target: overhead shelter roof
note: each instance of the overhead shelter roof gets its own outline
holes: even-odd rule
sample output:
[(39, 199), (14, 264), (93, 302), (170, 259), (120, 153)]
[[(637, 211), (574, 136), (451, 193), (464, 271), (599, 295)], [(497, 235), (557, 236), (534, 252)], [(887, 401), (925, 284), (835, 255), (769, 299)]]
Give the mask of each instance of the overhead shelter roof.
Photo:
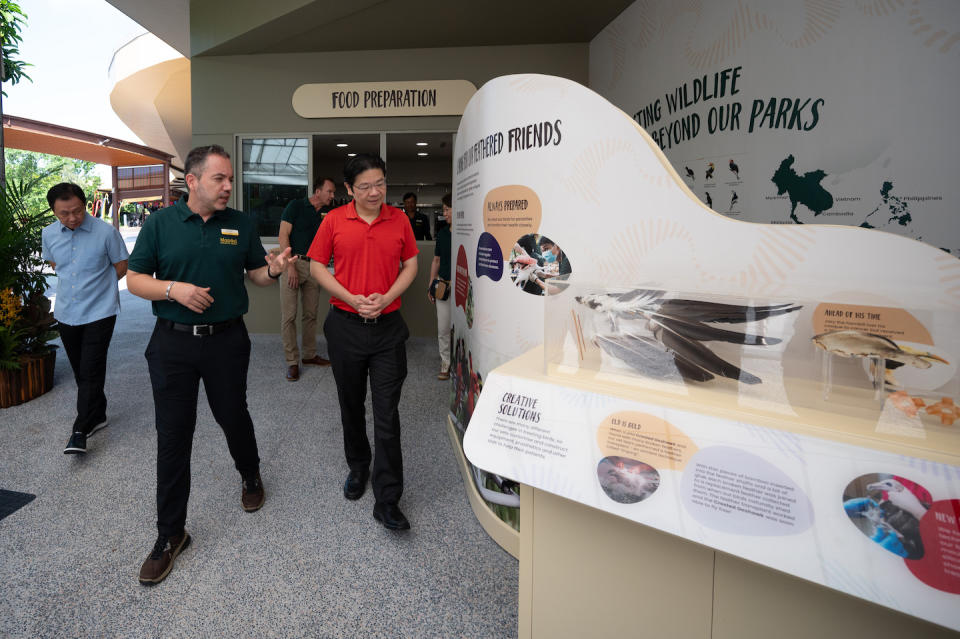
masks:
[(4, 114), (3, 119), (4, 147), (39, 152), (112, 166), (139, 166), (163, 164), (171, 162), (172, 155), (163, 151), (98, 134), (15, 116)]
[(609, 23), (632, 4), (633, 0), (534, 0), (489, 0), (469, 3), (438, 0), (274, 0), (267, 2), (252, 0), (106, 0), (187, 57), (331, 51), (589, 42)]

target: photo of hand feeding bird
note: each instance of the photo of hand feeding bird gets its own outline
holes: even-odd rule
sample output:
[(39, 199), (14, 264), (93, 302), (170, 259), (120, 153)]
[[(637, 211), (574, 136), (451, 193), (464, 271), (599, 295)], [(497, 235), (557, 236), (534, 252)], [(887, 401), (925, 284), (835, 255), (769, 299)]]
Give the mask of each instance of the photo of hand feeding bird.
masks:
[(623, 293), (595, 293), (576, 296), (575, 301), (595, 314), (593, 326), (597, 329), (592, 341), (604, 353), (645, 376), (662, 379), (675, 378), (677, 374), (686, 382), (707, 382), (718, 376), (749, 384), (761, 384), (761, 378), (726, 360), (708, 347), (706, 342), (723, 342), (745, 346), (769, 346), (781, 343), (781, 338), (722, 327), (728, 325), (753, 323), (799, 311), (803, 307), (793, 303), (756, 306), (674, 297), (662, 290), (636, 289)]

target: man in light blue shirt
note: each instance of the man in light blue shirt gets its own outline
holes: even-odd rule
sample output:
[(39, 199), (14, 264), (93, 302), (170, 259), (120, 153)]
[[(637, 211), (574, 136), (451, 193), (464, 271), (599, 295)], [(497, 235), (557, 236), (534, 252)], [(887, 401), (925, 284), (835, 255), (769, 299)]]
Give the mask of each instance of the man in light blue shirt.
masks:
[(77, 416), (64, 454), (82, 454), (86, 452), (87, 436), (107, 425), (105, 385), (107, 353), (120, 305), (117, 281), (127, 273), (128, 252), (118, 231), (110, 225), (87, 214), (85, 193), (77, 184), (59, 183), (47, 192), (47, 201), (58, 220), (42, 230), (42, 257), (54, 267), (59, 278), (53, 316), (58, 320), (61, 337), (77, 383)]

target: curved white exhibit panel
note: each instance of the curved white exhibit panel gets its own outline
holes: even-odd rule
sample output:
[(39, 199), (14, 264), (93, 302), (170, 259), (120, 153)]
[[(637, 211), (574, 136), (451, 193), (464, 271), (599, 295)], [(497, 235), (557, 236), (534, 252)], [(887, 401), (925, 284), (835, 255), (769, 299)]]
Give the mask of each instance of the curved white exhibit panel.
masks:
[(489, 81), (469, 102), (456, 140), (453, 243), (455, 278), (453, 415), (464, 433), (464, 449), (491, 501), (511, 504), (517, 482), (952, 629), (960, 629), (960, 333), (960, 260), (924, 242), (875, 230), (840, 226), (755, 224), (719, 215), (703, 205), (637, 122), (592, 91), (561, 78), (522, 74)]

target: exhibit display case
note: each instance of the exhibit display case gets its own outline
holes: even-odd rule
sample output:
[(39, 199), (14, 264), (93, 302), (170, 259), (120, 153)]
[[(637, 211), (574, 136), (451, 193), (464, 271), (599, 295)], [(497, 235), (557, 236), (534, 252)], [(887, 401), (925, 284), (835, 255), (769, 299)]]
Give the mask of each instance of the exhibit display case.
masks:
[(915, 445), (918, 454), (943, 454), (948, 462), (960, 453), (960, 384), (958, 369), (960, 310), (944, 307), (911, 308), (879, 306), (850, 293), (841, 300), (748, 298), (718, 295), (701, 291), (622, 287), (618, 289), (576, 282), (565, 295), (550, 296), (545, 301), (544, 372), (564, 384), (564, 379), (606, 392), (615, 391), (660, 402), (669, 401), (783, 428), (799, 428), (813, 435), (855, 437), (858, 444), (899, 447)]
[[(493, 79), (474, 96), (465, 112), (456, 141), (453, 242), (455, 387), (451, 413), (459, 419), (465, 456), (478, 473), (520, 486), (521, 637), (633, 631), (640, 616), (646, 630), (671, 636), (768, 637), (771, 621), (742, 618), (743, 603), (791, 587), (800, 599), (777, 609), (795, 636), (819, 636), (818, 624), (833, 609), (849, 627), (931, 634), (933, 628), (960, 630), (960, 387), (960, 259), (925, 243), (865, 228), (812, 225), (763, 225), (733, 220), (705, 207), (636, 122), (584, 87), (558, 78), (526, 75)], [(684, 608), (690, 627), (678, 636), (670, 601), (687, 593), (697, 601)]]

